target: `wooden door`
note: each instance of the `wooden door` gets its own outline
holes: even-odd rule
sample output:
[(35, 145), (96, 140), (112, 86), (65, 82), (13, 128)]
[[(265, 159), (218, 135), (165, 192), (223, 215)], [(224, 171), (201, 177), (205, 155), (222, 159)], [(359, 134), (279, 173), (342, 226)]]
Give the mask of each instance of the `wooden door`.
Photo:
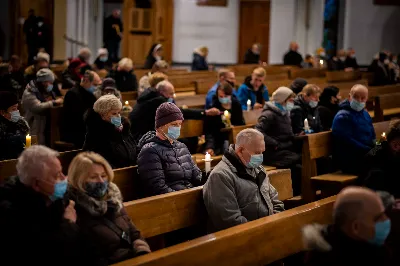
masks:
[(174, 6), (173, 4), (174, 0), (154, 0), (155, 6), (155, 24), (153, 36), (154, 36), (154, 42), (163, 44), (163, 51), (164, 49), (163, 56), (164, 60), (171, 62), (172, 60), (172, 49), (173, 41), (172, 43), (173, 33), (173, 17), (174, 15), (173, 10)]
[(261, 60), (267, 62), (268, 62), (269, 44), (270, 16), (270, 0), (240, 0), (240, 20), (239, 43), (239, 63), (243, 63), (245, 54), (248, 49), (252, 47), (252, 44), (256, 43), (260, 43), (262, 45), (261, 54)]

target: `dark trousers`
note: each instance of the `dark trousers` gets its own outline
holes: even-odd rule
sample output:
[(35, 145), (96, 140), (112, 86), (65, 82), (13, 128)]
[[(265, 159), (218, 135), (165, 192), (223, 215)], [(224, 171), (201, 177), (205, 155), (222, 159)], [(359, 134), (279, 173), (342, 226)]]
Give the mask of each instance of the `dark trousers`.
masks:
[(120, 41), (113, 40), (109, 40), (105, 42), (105, 47), (108, 51), (109, 57), (110, 58), (112, 62), (118, 62), (119, 60), (119, 55)]
[(32, 44), (27, 44), (28, 50), (28, 65), (32, 65), (34, 62), (34, 58), (37, 54), (38, 53), (38, 49), (36, 45)]

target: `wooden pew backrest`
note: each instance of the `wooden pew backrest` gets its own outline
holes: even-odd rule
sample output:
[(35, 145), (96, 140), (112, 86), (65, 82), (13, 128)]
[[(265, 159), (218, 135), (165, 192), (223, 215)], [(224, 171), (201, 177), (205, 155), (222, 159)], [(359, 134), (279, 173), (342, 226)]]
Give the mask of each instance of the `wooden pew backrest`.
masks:
[(130, 166), (132, 167), (127, 167), (114, 170), (114, 178), (113, 182), (117, 185), (120, 190), (123, 197), (123, 201), (125, 202), (134, 200), (139, 198), (140, 197), (139, 193), (141, 188), (139, 186), (139, 178), (137, 170), (137, 166)]
[[(206, 79), (199, 79), (195, 81), (196, 94), (207, 94), (210, 89), (217, 81), (217, 79), (215, 78), (208, 78)], [(205, 99), (204, 100), (205, 102)]]
[(268, 171), (268, 176), (270, 180), (271, 185), (278, 191), (278, 196), (279, 200), (284, 201), (293, 197), (293, 195), (291, 173), (290, 169), (276, 169), (278, 170), (274, 170)]
[(258, 122), (258, 118), (259, 118), (262, 112), (262, 109), (256, 109), (258, 110), (244, 111), (243, 110), (243, 115), (246, 125), (249, 124), (256, 124)]
[(400, 92), (396, 92), (398, 93), (386, 94), (385, 94), (375, 97), (374, 113), (374, 117), (375, 121), (379, 122), (380, 121), (384, 121), (385, 116), (387, 116), (400, 115)]
[(376, 86), (371, 86), (367, 89), (369, 89), (369, 98), (371, 98), (387, 94), (399, 93), (400, 91), (400, 84), (396, 84), (394, 85)]
[(131, 91), (127, 92), (121, 92), (121, 94), (122, 102), (125, 103), (125, 101), (136, 100), (137, 98), (137, 92), (135, 91)]
[(185, 120), (182, 124), (180, 138), (182, 138), (197, 137), (203, 135), (203, 124), (204, 124), (203, 120)]
[(308, 224), (315, 223), (328, 224), (332, 222), (332, 211), (335, 197), (331, 197), (267, 217), (211, 234), (180, 244), (129, 260), (116, 264), (118, 266), (129, 266), (138, 265), (155, 266), (161, 265), (165, 266), (188, 265), (194, 266), (213, 265), (227, 266), (238, 265), (266, 265), (302, 251), (303, 245), (301, 229)]
[(313, 69), (315, 68), (305, 69), (298, 68), (296, 69), (291, 69), (290, 72), (290, 77), (291, 79), (302, 78), (307, 79), (312, 78), (325, 77), (325, 74), (326, 70), (324, 69)]
[(354, 71), (347, 72), (343, 71), (327, 71), (326, 74), (326, 78), (328, 82), (338, 82), (353, 81), (358, 80), (362, 78), (361, 73), (360, 71), (356, 70)]

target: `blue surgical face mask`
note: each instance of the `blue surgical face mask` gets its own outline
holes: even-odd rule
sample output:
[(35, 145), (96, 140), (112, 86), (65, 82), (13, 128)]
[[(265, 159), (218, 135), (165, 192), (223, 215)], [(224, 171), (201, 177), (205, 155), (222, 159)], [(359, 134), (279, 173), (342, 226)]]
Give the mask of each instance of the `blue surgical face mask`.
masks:
[(112, 116), (111, 119), (111, 123), (116, 127), (120, 127), (122, 122), (121, 121), (121, 116)]
[(53, 89), (53, 84), (49, 84), (46, 89), (47, 92), (51, 92)]
[(357, 101), (358, 100), (352, 99), (350, 102), (350, 107), (354, 110), (358, 112), (362, 111), (365, 107), (366, 103)]
[(287, 102), (286, 106), (286, 110), (289, 111), (291, 111), (294, 107), (294, 103), (292, 102)]
[(94, 86), (92, 86), (88, 88), (87, 91), (93, 94), (96, 89), (96, 87)]
[(229, 97), (218, 97), (219, 102), (222, 104), (230, 104), (231, 102), (231, 98)]
[(174, 98), (169, 98), (168, 97), (167, 102), (172, 103), (174, 103)]
[(12, 122), (16, 122), (20, 119), (21, 115), (20, 117), (20, 112), (18, 110), (10, 112), (11, 116), (11, 120)]
[(310, 100), (309, 105), (311, 108), (316, 108), (318, 104), (318, 102), (313, 100)]
[(254, 154), (252, 155), (246, 150), (251, 156), (249, 161), (246, 166), (248, 168), (256, 168), (260, 166), (263, 162), (263, 154)]
[(50, 197), (51, 201), (55, 201), (63, 198), (66, 192), (68, 184), (67, 179), (64, 179), (64, 180), (54, 184), (54, 191), (52, 195)]
[(106, 193), (107, 192), (109, 183), (106, 181), (104, 182), (90, 182), (86, 183), (85, 188), (87, 194), (92, 197), (98, 199), (103, 197)]
[(181, 127), (174, 126), (170, 126), (168, 129), (168, 133), (166, 134), (170, 139), (174, 140), (178, 139), (180, 135), (180, 131)]
[(108, 61), (108, 57), (101, 57), (98, 59), (102, 62), (107, 62)]
[(369, 240), (368, 242), (375, 245), (380, 246), (382, 246), (385, 242), (385, 241), (389, 234), (391, 229), (391, 221), (392, 220), (388, 219), (387, 220), (375, 223), (375, 234), (374, 238)]

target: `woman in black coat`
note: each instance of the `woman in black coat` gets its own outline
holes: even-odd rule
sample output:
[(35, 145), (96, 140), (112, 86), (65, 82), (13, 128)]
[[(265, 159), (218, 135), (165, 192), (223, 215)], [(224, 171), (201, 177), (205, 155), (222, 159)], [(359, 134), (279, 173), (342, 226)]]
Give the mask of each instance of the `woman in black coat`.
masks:
[(121, 168), (135, 165), (137, 157), (136, 150), (136, 144), (132, 135), (130, 132), (130, 124), (128, 119), (120, 116), (122, 105), (121, 101), (114, 95), (104, 95), (97, 100), (94, 105), (88, 112), (85, 119), (87, 130), (83, 150), (96, 152), (106, 158), (113, 168)]
[(137, 91), (138, 87), (138, 83), (136, 75), (134, 74), (133, 67), (133, 63), (131, 59), (127, 58), (124, 58), (120, 60), (116, 69), (111, 71), (110, 72), (108, 77), (112, 78), (115, 80), (117, 89), (122, 92), (133, 91)]
[(207, 61), (207, 57), (209, 52), (208, 48), (205, 46), (203, 46), (196, 49), (195, 50), (193, 54), (193, 57), (191, 70), (194, 71), (207, 71), (209, 70), (209, 66)]
[(71, 163), (68, 170), (68, 178), (69, 182), (68, 195), (71, 200), (75, 201), (75, 208), (77, 215), (77, 219), (76, 223), (84, 234), (89, 239), (93, 246), (101, 255), (101, 259), (109, 264), (113, 264), (125, 260), (150, 252), (150, 248), (141, 236), (140, 232), (132, 222), (123, 205), (123, 201), (121, 193), (118, 187), (112, 182), (114, 175), (111, 167), (103, 157), (98, 154), (91, 152), (83, 152), (76, 156)]
[(219, 85), (217, 89), (217, 93), (214, 95), (211, 108), (216, 108), (220, 110), (221, 114), (220, 116), (206, 116), (204, 121), (205, 135), (205, 141), (206, 139), (205, 148), (206, 152), (207, 152), (213, 156), (216, 155), (223, 154), (225, 150), (230, 145), (224, 145), (229, 139), (228, 134), (221, 132), (221, 129), (226, 127), (226, 122), (224, 114), (225, 110), (229, 112), (231, 125), (236, 126), (245, 125), (242, 108), (240, 103), (237, 99), (233, 94), (233, 90), (232, 86), (228, 83), (223, 82)]
[(148, 56), (147, 54), (146, 60), (144, 65), (144, 69), (152, 69), (155, 62), (162, 60), (163, 47), (162, 46), (160, 43), (157, 43), (153, 44), (149, 51)]
[(339, 110), (339, 104), (341, 97), (339, 93), (339, 88), (338, 88), (334, 86), (325, 87), (319, 99), (320, 100), (318, 104), (317, 110), (319, 113), (323, 131), (328, 131), (331, 129), (333, 120), (335, 116)]
[(145, 134), (139, 142), (138, 148), (141, 149), (138, 158), (138, 169), (141, 183), (145, 196), (150, 196), (168, 193), (190, 188), (200, 184), (202, 173), (192, 160), (191, 155), (186, 145), (178, 141), (180, 130), (183, 120), (183, 114), (175, 104), (166, 102), (160, 105), (156, 111), (155, 124), (156, 132), (152, 131)]

